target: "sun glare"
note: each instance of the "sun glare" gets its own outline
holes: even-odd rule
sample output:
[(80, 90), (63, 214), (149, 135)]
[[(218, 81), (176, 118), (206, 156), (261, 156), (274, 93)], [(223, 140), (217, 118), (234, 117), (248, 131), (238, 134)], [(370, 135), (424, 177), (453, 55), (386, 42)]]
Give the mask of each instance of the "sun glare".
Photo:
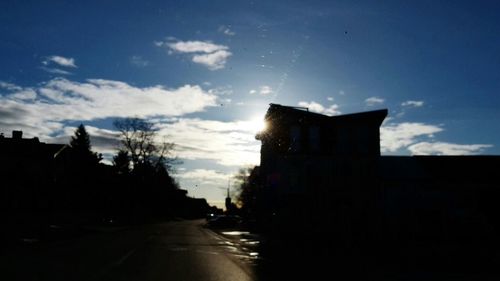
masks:
[(265, 130), (267, 126), (267, 124), (265, 120), (261, 117), (255, 117), (251, 119), (250, 119), (247, 124), (249, 130), (253, 132), (254, 133), (258, 133)]

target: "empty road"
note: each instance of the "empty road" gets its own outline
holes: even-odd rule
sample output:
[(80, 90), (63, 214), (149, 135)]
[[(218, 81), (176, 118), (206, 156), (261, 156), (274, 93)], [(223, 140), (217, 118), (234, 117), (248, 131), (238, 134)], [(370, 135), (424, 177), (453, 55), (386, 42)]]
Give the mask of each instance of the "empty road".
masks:
[(168, 280), (255, 280), (254, 273), (256, 254), (245, 250), (233, 239), (227, 239), (203, 227), (204, 220), (196, 221), (177, 221), (119, 230), (105, 229), (93, 234), (69, 240), (44, 244), (35, 244), (3, 253), (0, 258), (3, 280)]

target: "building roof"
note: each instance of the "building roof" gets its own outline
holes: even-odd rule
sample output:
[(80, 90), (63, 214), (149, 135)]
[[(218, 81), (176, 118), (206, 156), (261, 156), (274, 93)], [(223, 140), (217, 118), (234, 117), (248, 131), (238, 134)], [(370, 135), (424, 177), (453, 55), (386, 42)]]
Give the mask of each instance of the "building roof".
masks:
[(295, 119), (308, 118), (306, 119), (322, 122), (340, 122), (344, 123), (357, 122), (361, 121), (370, 123), (374, 122), (380, 126), (383, 121), (388, 114), (388, 110), (386, 109), (362, 112), (349, 114), (330, 116), (325, 115), (309, 111), (308, 108), (303, 107), (283, 106), (285, 105), (275, 104), (271, 103), (269, 108), (266, 114), (266, 119), (280, 118), (284, 116)]
[(54, 158), (61, 152), (69, 146), (65, 144), (49, 144), (42, 142), (40, 142), (38, 138), (22, 138), (22, 132), (16, 137), (6, 137), (2, 135), (0, 138), (0, 151), (4, 157), (11, 156), (17, 157), (24, 156), (35, 157), (46, 156)]

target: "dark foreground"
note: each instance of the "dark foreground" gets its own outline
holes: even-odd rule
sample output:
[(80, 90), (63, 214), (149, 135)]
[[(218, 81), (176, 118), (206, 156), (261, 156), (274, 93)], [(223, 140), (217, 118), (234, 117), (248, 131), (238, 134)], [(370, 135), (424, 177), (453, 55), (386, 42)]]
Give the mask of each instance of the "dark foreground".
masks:
[[(131, 227), (97, 228), (90, 233), (56, 241), (27, 243), (2, 249), (0, 260), (1, 280), (214, 280), (420, 280), (499, 280), (499, 275), (495, 266), (478, 263), (482, 257), (471, 256), (457, 252), (458, 257), (448, 257), (451, 262), (426, 251), (407, 251), (403, 249), (383, 251), (385, 245), (376, 245), (371, 249), (351, 247), (345, 247), (329, 234), (298, 232), (264, 237), (236, 229), (212, 230), (206, 228), (204, 220), (190, 221), (176, 221)], [(412, 256), (418, 252), (422, 256)]]
[(225, 240), (211, 231), (202, 227), (203, 221), (179, 221), (125, 229), (103, 229), (95, 233), (63, 241), (47, 243), (25, 245), (20, 248), (10, 248), (0, 259), (2, 280), (163, 280), (253, 280), (252, 266), (243, 259), (237, 257), (238, 253), (229, 248)]

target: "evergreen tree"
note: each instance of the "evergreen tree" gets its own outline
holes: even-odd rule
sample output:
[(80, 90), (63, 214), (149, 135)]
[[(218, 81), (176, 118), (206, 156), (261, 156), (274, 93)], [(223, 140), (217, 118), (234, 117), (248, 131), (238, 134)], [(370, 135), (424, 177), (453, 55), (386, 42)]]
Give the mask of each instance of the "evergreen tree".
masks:
[(71, 137), (71, 139), (70, 144), (73, 149), (81, 151), (90, 151), (91, 149), (90, 138), (83, 124), (80, 124), (76, 130), (75, 131), (75, 135)]
[(71, 137), (70, 146), (71, 146), (75, 156), (83, 165), (94, 165), (98, 163), (102, 160), (102, 156), (94, 152), (92, 152), (91, 148), (90, 137), (85, 128), (83, 124), (80, 124), (76, 130), (74, 136)]
[(116, 170), (119, 174), (128, 174), (130, 171), (130, 162), (131, 160), (128, 151), (122, 149), (118, 151), (118, 153), (113, 158), (113, 163)]

